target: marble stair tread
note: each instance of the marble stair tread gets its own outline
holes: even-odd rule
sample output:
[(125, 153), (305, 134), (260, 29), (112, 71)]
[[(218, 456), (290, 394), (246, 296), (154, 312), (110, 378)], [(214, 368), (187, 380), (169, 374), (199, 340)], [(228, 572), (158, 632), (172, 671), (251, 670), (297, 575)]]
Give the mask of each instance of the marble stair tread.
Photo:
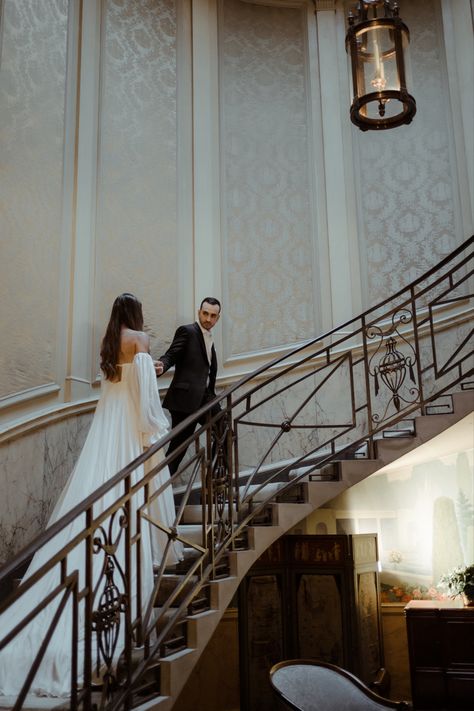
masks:
[[(155, 596), (154, 602), (154, 606), (158, 607), (164, 604), (171, 596), (175, 595), (172, 604), (175, 607), (179, 606), (183, 599), (196, 583), (198, 579), (198, 575), (192, 575), (185, 581), (185, 574), (166, 574), (160, 579), (160, 584)], [(178, 588), (181, 588), (178, 593), (176, 592)]]
[[(182, 519), (180, 525), (199, 524), (202, 522), (202, 518), (203, 510), (201, 504), (190, 504), (184, 507)], [(227, 517), (227, 513), (225, 510), (223, 517), (225, 520)], [(213, 509), (216, 510), (216, 507)]]
[(203, 529), (201, 524), (196, 523), (194, 524), (179, 524), (177, 528), (178, 528), (178, 534), (181, 540), (187, 541), (192, 544), (202, 546)]
[(254, 494), (253, 501), (263, 501), (272, 496), (277, 495), (279, 490), (286, 486), (288, 482), (271, 482), (263, 485), (250, 485), (247, 490), (244, 486), (239, 487), (239, 492), (241, 497), (245, 494), (246, 500)]
[[(184, 551), (185, 557), (193, 557), (193, 550), (192, 545), (197, 545), (202, 546), (202, 542), (203, 528), (200, 522), (195, 523), (182, 523), (178, 525), (178, 532), (179, 538), (183, 543), (187, 542), (191, 544), (190, 551), (185, 544)], [(214, 525), (217, 527), (217, 520)]]

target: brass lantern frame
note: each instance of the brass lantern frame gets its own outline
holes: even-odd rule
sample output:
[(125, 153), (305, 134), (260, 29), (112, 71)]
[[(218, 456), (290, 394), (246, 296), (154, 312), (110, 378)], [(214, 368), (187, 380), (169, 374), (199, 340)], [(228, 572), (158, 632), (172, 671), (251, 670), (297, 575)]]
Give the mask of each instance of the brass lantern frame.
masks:
[[(398, 14), (398, 4), (387, 0), (360, 0), (355, 8), (357, 16), (351, 11), (348, 16), (349, 25), (346, 36), (346, 51), (350, 53), (354, 96), (350, 111), (351, 121), (363, 131), (372, 130), (382, 130), (410, 123), (416, 113), (416, 101), (407, 89), (403, 40), (409, 41), (409, 30)], [(372, 35), (381, 30), (387, 30), (394, 46), (380, 53), (380, 61), (395, 58), (396, 74), (399, 89), (381, 89), (374, 91), (366, 91), (366, 85), (364, 67), (369, 63), (375, 63), (375, 55), (363, 48), (360, 37)], [(401, 108), (395, 115), (386, 115), (385, 106), (391, 100), (399, 101)], [(379, 116), (375, 118), (368, 116), (364, 109), (369, 105), (377, 102)], [(383, 8), (384, 17), (377, 17), (377, 8)], [(370, 9), (373, 13), (373, 17), (369, 18)]]

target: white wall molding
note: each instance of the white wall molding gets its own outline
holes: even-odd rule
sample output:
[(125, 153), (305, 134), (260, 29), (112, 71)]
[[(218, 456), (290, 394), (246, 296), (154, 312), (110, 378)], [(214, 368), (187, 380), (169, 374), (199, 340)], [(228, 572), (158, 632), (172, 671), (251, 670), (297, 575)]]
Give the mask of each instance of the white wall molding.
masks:
[(27, 389), (16, 393), (12, 395), (0, 398), (0, 410), (9, 410), (17, 406), (23, 405), (26, 403), (47, 397), (56, 396), (61, 391), (61, 387), (56, 383), (48, 383), (43, 385)]
[[(220, 205), (219, 104), (218, 69), (218, 31), (217, 0), (204, 0), (199, 3), (193, 3), (192, 21), (193, 25), (193, 100), (194, 196), (194, 314), (205, 296), (221, 297), (221, 272)], [(217, 342), (216, 347), (219, 353), (223, 353), (221, 331), (217, 329), (215, 337)]]
[(194, 259), (193, 178), (193, 51), (192, 5), (191, 0), (177, 0), (177, 175), (177, 225), (178, 255), (178, 279), (182, 288), (178, 289), (177, 317), (179, 322), (187, 321), (193, 316), (195, 308), (194, 281)]
[(354, 246), (357, 241), (355, 230), (355, 202), (353, 186), (353, 176), (351, 156), (352, 152), (347, 144), (350, 139), (349, 127), (344, 124), (341, 108), (345, 103), (348, 82), (347, 63), (342, 35), (344, 31), (344, 21), (342, 12), (335, 13), (331, 10), (321, 10), (316, 15), (319, 62), (319, 72), (321, 96), (324, 163), (326, 190), (327, 232), (328, 238), (330, 291), (331, 295), (333, 325), (347, 321), (355, 313), (361, 310), (361, 295), (358, 253)]
[(63, 398), (67, 399), (67, 376), (70, 365), (69, 358), (69, 345), (71, 337), (72, 276), (74, 231), (74, 224), (76, 207), (77, 145), (80, 69), (83, 0), (78, 3), (69, 3), (68, 33), (68, 49), (66, 83), (63, 183), (62, 187), (63, 197), (61, 255), (60, 253), (60, 276), (58, 306), (57, 374), (57, 381), (63, 386)]
[(312, 151), (309, 169), (309, 174), (312, 184), (312, 197), (311, 201), (313, 236), (313, 273), (315, 277), (313, 281), (314, 287), (313, 296), (317, 317), (323, 331), (331, 330), (333, 324), (332, 313), (329, 242), (324, 162), (325, 150), (323, 133), (321, 129), (322, 123), (322, 104), (320, 80), (320, 68), (318, 54), (318, 46), (317, 27), (314, 7), (312, 3), (308, 8), (306, 16), (307, 28), (307, 48), (306, 81), (308, 88), (308, 114), (313, 120), (309, 123), (310, 139), (310, 144)]
[(28, 416), (24, 416), (9, 425), (0, 431), (0, 446), (40, 429), (76, 416), (86, 414), (95, 410), (97, 403), (97, 399), (90, 399), (67, 404), (63, 404), (47, 410)]
[(474, 134), (473, 127), (474, 105), (474, 42), (472, 5), (469, 0), (442, 0), (441, 4), (444, 44), (445, 48), (449, 91), (450, 93), (453, 128), (460, 193), (462, 229), (462, 238), (466, 238), (474, 232)]
[(80, 89), (78, 109), (77, 165), (76, 180), (75, 231), (72, 277), (72, 303), (70, 323), (69, 364), (69, 375), (66, 399), (77, 399), (88, 395), (95, 378), (95, 357), (92, 353), (93, 343), (93, 316), (94, 250), (96, 202), (99, 94), (101, 32), (103, 2), (85, 2), (83, 6), (81, 31), (80, 80)]

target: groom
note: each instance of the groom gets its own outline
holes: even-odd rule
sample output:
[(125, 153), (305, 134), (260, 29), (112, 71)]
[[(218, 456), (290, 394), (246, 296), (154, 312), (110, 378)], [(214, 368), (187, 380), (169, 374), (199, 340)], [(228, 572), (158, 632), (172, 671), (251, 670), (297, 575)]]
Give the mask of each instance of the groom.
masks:
[[(175, 373), (162, 405), (170, 411), (173, 429), (190, 415), (215, 397), (215, 385), (217, 370), (217, 361), (211, 331), (220, 318), (221, 304), (215, 297), (205, 297), (201, 303), (196, 322), (178, 327), (172, 342), (165, 354), (161, 356), (157, 364), (163, 368), (163, 373), (175, 365)], [(194, 432), (197, 423), (193, 423), (172, 439), (166, 454), (170, 454)], [(177, 470), (185, 454), (184, 450), (168, 465), (171, 476)], [(211, 415), (220, 410), (220, 406), (216, 405), (211, 411)], [(204, 424), (206, 418), (201, 418), (198, 424)]]

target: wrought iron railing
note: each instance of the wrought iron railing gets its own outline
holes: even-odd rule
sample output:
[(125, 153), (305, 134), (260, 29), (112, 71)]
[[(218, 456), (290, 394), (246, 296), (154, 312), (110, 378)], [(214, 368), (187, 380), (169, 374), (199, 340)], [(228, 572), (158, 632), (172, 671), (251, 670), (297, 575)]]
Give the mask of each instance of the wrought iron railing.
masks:
[[(453, 391), (474, 388), (472, 339), (474, 238), (470, 239), (421, 278), (360, 316), (272, 361), (225, 390), (217, 399), (222, 409), (212, 417), (209, 413), (214, 401), (179, 426), (174, 433), (207, 414), (207, 420), (182, 447), (191, 449), (171, 481), (155, 487), (156, 476), (172, 458), (163, 458), (171, 433), (140, 456), (32, 542), (0, 571), (0, 583), (7, 579), (37, 551), (68, 529), (74, 532), (70, 540), (25, 581), (0, 606), (0, 613), (8, 615), (9, 606), (25, 604), (25, 618), (6, 634), (0, 629), (0, 664), (8, 664), (9, 643), (54, 601), (58, 608), (50, 618), (33, 666), (25, 671), (25, 681), (14, 708), (21, 708), (61, 617), (67, 614), (71, 631), (70, 708), (130, 708), (159, 688), (159, 661), (168, 638), (208, 581), (218, 577), (228, 551), (241, 547), (247, 525), (262, 520), (270, 501), (286, 494), (301, 481), (331, 477), (329, 463), (345, 458), (376, 457), (377, 439), (387, 432), (404, 435), (416, 415), (450, 410)], [(146, 600), (142, 599), (143, 579), (144, 532), (146, 527), (162, 531), (168, 541), (160, 565), (155, 571), (153, 594)], [(153, 503), (169, 485), (181, 491), (174, 524), (170, 529), (153, 515)], [(35, 583), (54, 571), (57, 579), (48, 596), (30, 605)], [(182, 525), (187, 505), (197, 500), (201, 518), (194, 528)], [(171, 546), (178, 539), (186, 548), (185, 563), (169, 566)], [(68, 570), (68, 558), (76, 547), (81, 547), (85, 569)], [(99, 513), (98, 503), (113, 490), (120, 493)], [(164, 589), (172, 578), (176, 587)]]

